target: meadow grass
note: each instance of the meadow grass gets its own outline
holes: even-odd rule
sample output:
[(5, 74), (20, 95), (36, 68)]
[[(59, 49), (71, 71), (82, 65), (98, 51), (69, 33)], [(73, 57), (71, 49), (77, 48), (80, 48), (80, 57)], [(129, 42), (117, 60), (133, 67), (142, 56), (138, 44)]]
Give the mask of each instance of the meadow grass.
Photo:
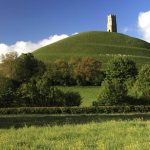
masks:
[(144, 121), (140, 119), (133, 120), (125, 120), (127, 121), (119, 120), (113, 120), (105, 121), (98, 123), (93, 122), (86, 124), (80, 124), (72, 125), (66, 124), (62, 126), (54, 125), (56, 126), (48, 126), (38, 127), (34, 126), (28, 127), (26, 126), (22, 128), (14, 129), (16, 128), (4, 129), (0, 129), (0, 149), (7, 150), (31, 150), (29, 149), (36, 150), (38, 149), (43, 150), (99, 150), (148, 150), (150, 146), (150, 121)]
[(97, 100), (98, 96), (99, 96), (100, 86), (74, 86), (70, 87), (63, 86), (59, 87), (57, 87), (64, 91), (72, 91), (79, 92), (79, 94), (80, 94), (82, 98), (82, 102), (81, 106), (92, 106), (92, 102), (96, 100)]

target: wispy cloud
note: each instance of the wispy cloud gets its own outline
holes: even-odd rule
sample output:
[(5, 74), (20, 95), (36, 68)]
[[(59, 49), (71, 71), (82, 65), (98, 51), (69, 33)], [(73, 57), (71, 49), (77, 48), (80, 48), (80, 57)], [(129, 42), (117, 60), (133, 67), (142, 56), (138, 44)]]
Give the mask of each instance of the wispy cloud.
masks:
[[(63, 34), (61, 35), (53, 35), (34, 43), (35, 42), (27, 41), (18, 41), (14, 44), (12, 45), (8, 45), (4, 43), (0, 43), (0, 55), (5, 54), (9, 52), (16, 51), (18, 54), (19, 55), (23, 53), (26, 53), (35, 51), (37, 49), (42, 47), (53, 43), (63, 39), (69, 37), (69, 35)], [(75, 34), (71, 34), (74, 35), (78, 33), (73, 33)]]
[(128, 33), (131, 29), (128, 27), (124, 27), (122, 30), (122, 31), (124, 34)]
[(140, 31), (141, 32), (144, 39), (145, 40), (149, 42), (150, 42), (150, 11), (146, 11), (148, 12), (140, 12), (138, 19), (138, 27)]

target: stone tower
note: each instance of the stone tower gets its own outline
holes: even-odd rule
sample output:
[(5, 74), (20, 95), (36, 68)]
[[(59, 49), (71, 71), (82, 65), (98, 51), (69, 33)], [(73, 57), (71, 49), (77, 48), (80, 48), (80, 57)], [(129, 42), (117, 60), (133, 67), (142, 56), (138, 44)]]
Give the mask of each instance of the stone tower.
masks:
[(117, 26), (116, 15), (113, 15), (111, 14), (107, 16), (107, 32), (117, 32)]

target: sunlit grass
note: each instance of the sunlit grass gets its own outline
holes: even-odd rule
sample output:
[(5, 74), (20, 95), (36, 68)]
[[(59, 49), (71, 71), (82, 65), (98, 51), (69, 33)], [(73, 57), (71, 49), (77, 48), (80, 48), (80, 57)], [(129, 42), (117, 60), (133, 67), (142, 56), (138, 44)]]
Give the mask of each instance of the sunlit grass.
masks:
[(150, 49), (150, 44), (138, 39), (121, 34), (117, 33), (99, 32), (87, 32), (83, 33), (80, 33), (47, 46), (43, 47), (39, 49), (33, 53), (35, 57), (45, 62), (54, 61), (52, 60), (60, 59), (64, 59), (68, 60), (68, 59), (81, 57), (88, 56), (95, 57), (102, 61), (104, 67), (114, 54), (115, 55), (126, 55), (130, 57), (131, 59), (135, 60), (138, 65), (141, 66), (141, 65), (147, 63), (145, 64), (150, 63), (150, 52), (149, 47)]
[(63, 86), (65, 87), (57, 87), (65, 91), (72, 91), (79, 92), (79, 94), (80, 94), (82, 98), (82, 102), (81, 106), (92, 106), (92, 102), (97, 100), (98, 96), (99, 96), (100, 86), (77, 86), (67, 87)]
[(106, 150), (112, 150), (117, 149), (122, 150), (148, 150), (150, 145), (150, 121), (137, 120), (129, 121), (123, 121), (108, 121), (100, 123), (92, 123), (81, 125), (71, 125), (57, 126), (49, 127), (51, 126), (39, 127), (26, 127), (18, 129), (10, 128), (12, 129), (0, 129), (0, 149), (10, 149), (14, 150), (19, 149), (41, 149), (60, 150), (64, 149), (64, 150), (68, 149), (73, 150), (93, 149)]

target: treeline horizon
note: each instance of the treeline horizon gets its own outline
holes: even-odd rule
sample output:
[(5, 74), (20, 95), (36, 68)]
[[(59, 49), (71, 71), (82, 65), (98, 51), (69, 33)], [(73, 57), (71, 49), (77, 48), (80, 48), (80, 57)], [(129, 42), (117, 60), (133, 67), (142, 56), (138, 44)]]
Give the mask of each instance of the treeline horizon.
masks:
[(82, 99), (79, 93), (71, 91), (65, 93), (61, 90), (56, 87), (59, 86), (101, 86), (99, 96), (95, 102), (93, 102), (93, 106), (106, 105), (145, 105), (150, 104), (149, 100), (150, 96), (150, 85), (149, 81), (150, 76), (149, 65), (145, 65), (139, 70), (138, 70), (135, 62), (127, 57), (115, 57), (107, 63), (107, 67), (103, 70), (101, 61), (95, 58), (91, 57), (84, 57), (76, 59), (71, 59), (67, 61), (62, 59), (50, 62), (46, 64), (43, 62), (37, 59), (30, 53), (22, 55), (18, 57), (16, 52), (6, 54), (2, 58), (2, 62), (0, 65), (1, 72), (0, 77), (0, 107), (33, 107), (48, 106), (52, 107), (59, 106), (78, 106), (82, 103)]

